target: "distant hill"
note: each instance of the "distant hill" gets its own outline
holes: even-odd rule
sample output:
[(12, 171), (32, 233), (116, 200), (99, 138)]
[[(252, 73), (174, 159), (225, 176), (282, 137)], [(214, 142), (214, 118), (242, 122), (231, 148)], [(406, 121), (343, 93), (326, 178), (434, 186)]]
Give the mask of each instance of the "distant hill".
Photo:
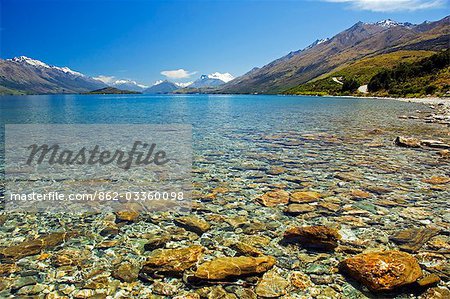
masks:
[(143, 93), (148, 94), (169, 94), (180, 88), (176, 84), (166, 80), (161, 82), (160, 82), (144, 90)]
[(223, 93), (280, 93), (310, 81), (324, 74), (332, 72), (347, 64), (369, 57), (399, 51), (415, 50), (436, 51), (449, 47), (450, 33), (450, 16), (435, 22), (427, 22), (417, 25), (406, 23), (400, 23), (390, 20), (386, 20), (374, 23), (367, 23), (359, 22), (329, 39), (319, 40), (302, 50), (292, 52), (258, 69), (254, 69), (246, 74), (233, 80), (219, 88), (216, 92)]
[(102, 82), (74, 71), (66, 67), (51, 66), (43, 62), (23, 56), (0, 61), (0, 93), (7, 94), (40, 94), (63, 93), (82, 93), (108, 86)]
[(140, 94), (142, 93), (134, 91), (126, 90), (122, 90), (117, 88), (111, 87), (107, 87), (103, 88), (92, 91), (85, 93), (86, 94)]

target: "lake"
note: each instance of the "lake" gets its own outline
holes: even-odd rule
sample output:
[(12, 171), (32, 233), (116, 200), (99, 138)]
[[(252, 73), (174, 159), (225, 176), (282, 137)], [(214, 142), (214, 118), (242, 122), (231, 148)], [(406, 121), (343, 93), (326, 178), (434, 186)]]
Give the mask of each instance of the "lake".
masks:
[[(356, 253), (371, 249), (393, 249), (400, 245), (389, 238), (401, 229), (433, 227), (448, 232), (450, 225), (450, 190), (447, 184), (429, 183), (432, 177), (449, 177), (449, 161), (440, 159), (436, 150), (421, 148), (406, 148), (395, 146), (394, 141), (397, 136), (413, 136), (422, 139), (448, 139), (448, 127), (424, 122), (422, 117), (432, 112), (426, 105), (389, 100), (325, 97), (250, 95), (42, 95), (38, 96), (0, 96), (0, 118), (2, 127), (8, 124), (192, 124), (193, 161), (192, 174), (194, 203), (192, 212), (183, 216), (200, 218), (209, 225), (195, 223), (192, 219), (173, 220), (181, 215), (162, 212), (123, 219), (111, 213), (90, 214), (83, 216), (65, 214), (51, 215), (42, 214), (6, 215), (0, 233), (0, 247), (15, 244), (29, 237), (61, 231), (77, 230), (77, 235), (66, 242), (63, 249), (59, 247), (45, 249), (55, 256), (47, 259), (33, 255), (26, 256), (25, 269), (34, 270), (44, 267), (47, 274), (64, 264), (56, 258), (76, 255), (81, 261), (65, 264), (67, 268), (60, 279), (50, 275), (40, 276), (39, 282), (61, 288), (74, 284), (77, 290), (85, 288), (82, 276), (96, 269), (108, 274), (109, 283), (121, 275), (114, 270), (119, 260), (129, 261), (133, 267), (139, 267), (149, 253), (144, 244), (157, 244), (156, 238), (164, 239), (167, 248), (201, 245), (206, 248), (205, 260), (220, 256), (242, 255), (245, 249), (252, 248), (263, 254), (275, 257), (277, 270), (281, 276), (308, 275), (303, 279), (312, 286), (306, 290), (300, 288), (289, 290), (290, 294), (309, 296), (322, 293), (325, 298), (337, 298), (340, 293), (346, 298), (365, 298), (366, 291), (334, 271), (339, 261)], [(287, 227), (323, 224), (340, 232), (342, 251), (319, 253), (280, 242)], [(443, 267), (449, 276), (447, 260), (438, 250), (448, 250), (449, 235), (431, 234), (422, 247), (436, 255), (423, 254), (418, 258), (428, 272)], [(162, 278), (147, 278), (137, 283), (136, 292), (147, 292), (150, 284), (162, 283), (175, 294), (186, 294), (194, 290), (178, 278), (169, 275)], [(302, 192), (296, 206), (287, 207), (288, 197), (297, 192)], [(251, 287), (239, 284), (225, 287), (230, 292)], [(117, 228), (119, 233), (105, 232), (105, 228)], [(204, 233), (198, 233), (199, 227), (207, 227)], [(399, 119), (401, 115), (418, 117)], [(0, 297), (9, 295), (0, 289)], [(4, 144), (4, 129), (0, 137)], [(243, 243), (250, 247), (237, 245)]]

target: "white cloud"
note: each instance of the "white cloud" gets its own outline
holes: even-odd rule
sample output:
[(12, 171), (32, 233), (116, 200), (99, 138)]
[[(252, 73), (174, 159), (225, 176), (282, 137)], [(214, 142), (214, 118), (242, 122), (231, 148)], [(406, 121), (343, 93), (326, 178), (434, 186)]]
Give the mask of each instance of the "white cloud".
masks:
[(115, 82), (115, 77), (113, 76), (107, 76), (99, 75), (98, 77), (94, 77), (93, 79), (101, 81), (106, 84), (111, 84)]
[(348, 3), (351, 8), (361, 10), (368, 10), (378, 12), (388, 12), (409, 11), (413, 11), (427, 9), (437, 8), (445, 6), (445, 0), (322, 0), (327, 2), (344, 3)]
[(197, 73), (198, 72), (189, 72), (183, 69), (177, 69), (179, 70), (174, 70), (162, 71), (161, 74), (171, 79), (181, 79), (188, 78), (193, 75)]

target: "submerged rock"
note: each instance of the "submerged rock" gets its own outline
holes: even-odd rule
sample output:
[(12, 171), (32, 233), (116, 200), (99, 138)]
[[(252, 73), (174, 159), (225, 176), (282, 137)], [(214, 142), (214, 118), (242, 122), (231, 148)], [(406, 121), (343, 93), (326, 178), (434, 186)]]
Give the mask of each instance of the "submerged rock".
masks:
[(441, 141), (437, 140), (421, 140), (421, 145), (433, 148), (448, 149), (450, 149), (450, 145), (447, 144)]
[(419, 279), (417, 282), (419, 286), (424, 287), (429, 287), (438, 284), (440, 281), (440, 277), (437, 275), (433, 273), (434, 274), (431, 274)]
[(401, 286), (413, 283), (422, 276), (422, 271), (417, 260), (411, 255), (400, 251), (390, 250), (392, 251), (377, 252), (362, 254), (346, 259), (339, 264), (339, 269), (344, 273), (350, 276), (363, 284), (373, 291), (387, 291), (392, 290)]
[(166, 243), (170, 241), (171, 237), (167, 235), (155, 236), (149, 236), (151, 237), (147, 238), (147, 243), (144, 245), (144, 249), (148, 251), (152, 251), (156, 249), (165, 247)]
[(15, 264), (0, 264), (0, 276), (7, 275), (9, 275), (18, 271), (19, 271), (19, 267)]
[(174, 221), (177, 225), (195, 233), (199, 235), (201, 235), (210, 229), (210, 224), (204, 220), (195, 216), (185, 216), (175, 219)]
[(403, 147), (415, 148), (419, 148), (421, 147), (421, 143), (419, 139), (410, 137), (399, 136), (395, 139), (394, 143), (398, 146)]
[(157, 274), (180, 275), (182, 272), (196, 264), (204, 250), (203, 246), (196, 245), (184, 248), (172, 249), (158, 249), (152, 252), (152, 254), (148, 257), (141, 270), (141, 272), (149, 274)]
[(309, 277), (305, 274), (301, 272), (295, 271), (291, 273), (290, 277), (290, 281), (293, 286), (301, 290), (305, 290), (306, 289), (312, 285), (312, 283)]
[(132, 222), (136, 220), (139, 216), (139, 213), (135, 211), (134, 211), (122, 210), (124, 211), (120, 211), (116, 212), (116, 216), (118, 221), (123, 221)]
[(427, 179), (423, 179), (422, 182), (423, 182), (434, 185), (445, 184), (450, 183), (450, 178), (446, 177), (436, 176), (432, 176), (432, 177)]
[(206, 262), (198, 266), (197, 270), (194, 272), (193, 276), (198, 279), (205, 280), (224, 280), (244, 276), (259, 274), (266, 272), (274, 266), (276, 262), (275, 258), (271, 256), (261, 256), (259, 257), (227, 257), (217, 258), (211, 261)]
[(127, 262), (123, 263), (122, 263), (115, 268), (112, 274), (113, 277), (120, 280), (124, 282), (128, 282), (129, 283), (137, 280), (139, 273), (139, 268), (131, 263)]
[(445, 299), (450, 298), (450, 292), (448, 289), (439, 287), (435, 287), (427, 290), (421, 297), (423, 299)]
[(293, 203), (295, 204), (290, 204), (286, 207), (285, 212), (285, 213), (293, 215), (297, 215), (299, 214), (311, 212), (315, 210), (316, 209), (314, 206), (307, 204), (301, 204)]
[(287, 191), (281, 190), (277, 190), (275, 191), (271, 191), (267, 192), (261, 196), (256, 199), (259, 203), (267, 207), (272, 207), (278, 205), (287, 204), (289, 201), (289, 194)]
[(230, 247), (237, 251), (238, 254), (245, 256), (261, 256), (264, 254), (263, 253), (254, 247), (250, 245), (243, 242), (237, 242), (233, 244)]
[(11, 260), (17, 260), (22, 258), (28, 256), (39, 254), (42, 250), (51, 248), (55, 247), (60, 244), (77, 234), (74, 232), (60, 232), (58, 233), (52, 233), (32, 240), (28, 240), (16, 245), (5, 248), (0, 251), (0, 259)]
[(291, 194), (290, 201), (290, 202), (295, 203), (306, 203), (315, 202), (319, 200), (322, 196), (320, 193), (313, 191), (299, 191)]
[(289, 282), (285, 279), (276, 273), (272, 271), (264, 274), (262, 278), (259, 282), (255, 289), (256, 294), (261, 297), (266, 298), (276, 298), (281, 296), (287, 293), (287, 287), (289, 286)]
[(450, 150), (442, 150), (438, 152), (438, 155), (442, 158), (450, 158)]
[(399, 244), (399, 248), (405, 251), (410, 252), (414, 252), (418, 251), (421, 247), (433, 237), (439, 233), (439, 229), (433, 228), (412, 228), (408, 229), (397, 232), (389, 238), (395, 243)]
[(291, 243), (297, 243), (301, 246), (307, 248), (313, 248), (323, 250), (332, 250), (338, 246), (338, 242), (341, 238), (340, 234), (336, 229), (324, 226), (308, 226), (304, 227), (296, 227), (290, 228), (284, 232), (284, 241)]

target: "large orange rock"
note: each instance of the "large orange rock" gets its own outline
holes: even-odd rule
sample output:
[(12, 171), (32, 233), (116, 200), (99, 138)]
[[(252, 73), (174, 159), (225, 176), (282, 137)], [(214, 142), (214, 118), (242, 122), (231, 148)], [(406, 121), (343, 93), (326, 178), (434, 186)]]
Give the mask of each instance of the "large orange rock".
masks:
[(416, 259), (412, 255), (400, 251), (392, 250), (388, 251), (360, 254), (342, 261), (339, 265), (340, 270), (366, 286), (373, 291), (389, 291), (401, 286), (413, 283), (422, 276), (422, 271)]
[(270, 191), (257, 198), (257, 201), (263, 205), (267, 207), (272, 207), (278, 205), (283, 205), (288, 203), (289, 201), (289, 194), (287, 191), (281, 190), (276, 190), (274, 191)]
[(320, 193), (313, 191), (299, 191), (291, 194), (290, 201), (290, 202), (297, 203), (306, 203), (315, 202), (319, 200), (322, 196)]
[(161, 273), (159, 274), (180, 275), (184, 271), (189, 268), (195, 265), (204, 251), (204, 247), (197, 245), (184, 248), (170, 249), (158, 249), (152, 252), (152, 253), (147, 259), (141, 271), (145, 273), (154, 274)]
[(224, 280), (241, 276), (260, 274), (265, 272), (272, 268), (276, 264), (276, 260), (273, 256), (246, 257), (240, 256), (242, 257), (224, 257), (215, 259), (204, 263), (198, 266), (197, 271), (193, 274), (195, 278), (203, 280)]
[(210, 229), (210, 224), (204, 220), (198, 217), (194, 216), (182, 216), (184, 217), (179, 217), (174, 220), (175, 224), (188, 230), (198, 234), (199, 235), (201, 235)]
[(286, 230), (284, 234), (284, 240), (290, 243), (298, 243), (300, 246), (308, 248), (314, 248), (324, 250), (331, 250), (338, 246), (338, 242), (341, 238), (339, 233), (336, 229), (324, 226), (307, 226), (303, 227), (293, 227)]

